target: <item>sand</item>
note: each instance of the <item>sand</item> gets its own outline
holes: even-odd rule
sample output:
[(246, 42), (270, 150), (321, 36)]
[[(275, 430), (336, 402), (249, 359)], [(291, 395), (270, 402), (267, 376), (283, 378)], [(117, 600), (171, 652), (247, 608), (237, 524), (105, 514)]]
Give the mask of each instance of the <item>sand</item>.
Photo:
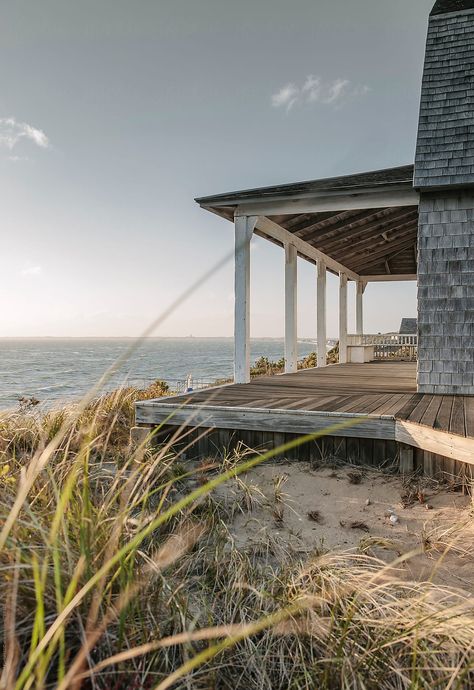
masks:
[[(268, 463), (249, 472), (243, 479), (244, 485), (221, 489), (222, 496), (230, 492), (240, 500), (241, 510), (237, 511), (230, 528), (237, 547), (244, 549), (270, 538), (287, 547), (289, 552), (302, 555), (328, 549), (365, 551), (389, 563), (408, 552), (418, 551), (403, 567), (408, 578), (423, 579), (431, 577), (436, 581), (463, 589), (468, 593), (474, 593), (474, 513), (470, 497), (428, 480), (414, 480), (408, 488), (401, 478), (375, 471), (348, 467), (312, 470), (307, 463), (272, 464)], [(453, 545), (440, 561), (448, 543)]]

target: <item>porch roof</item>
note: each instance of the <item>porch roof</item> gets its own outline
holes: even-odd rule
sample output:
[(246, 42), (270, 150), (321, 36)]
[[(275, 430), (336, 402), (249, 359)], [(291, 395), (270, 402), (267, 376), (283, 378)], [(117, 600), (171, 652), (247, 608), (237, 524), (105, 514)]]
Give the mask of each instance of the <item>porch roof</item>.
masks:
[(375, 280), (414, 279), (417, 271), (418, 194), (413, 188), (413, 165), (330, 178), (245, 190), (198, 198), (197, 202), (202, 207), (232, 221), (236, 215), (256, 215), (259, 219), (254, 232), (280, 245), (290, 242), (296, 243), (299, 255), (313, 262), (318, 258), (314, 253), (327, 258), (327, 268), (335, 274), (340, 269), (346, 269), (349, 277)]
[(217, 204), (228, 203), (229, 206), (250, 200), (257, 201), (264, 199), (280, 197), (297, 196), (319, 192), (335, 192), (339, 191), (354, 192), (367, 191), (380, 186), (386, 187), (395, 185), (410, 189), (413, 185), (414, 164), (398, 167), (334, 177), (279, 185), (254, 188), (208, 196), (194, 199), (201, 205), (210, 206)]

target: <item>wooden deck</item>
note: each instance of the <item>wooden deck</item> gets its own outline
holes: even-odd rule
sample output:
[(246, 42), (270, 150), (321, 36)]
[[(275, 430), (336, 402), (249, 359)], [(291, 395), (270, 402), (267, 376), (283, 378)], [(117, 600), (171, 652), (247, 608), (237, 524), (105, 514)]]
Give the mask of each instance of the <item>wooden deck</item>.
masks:
[(474, 397), (416, 394), (416, 364), (409, 362), (375, 362), (367, 364), (345, 364), (301, 371), (297, 373), (255, 379), (249, 384), (234, 384), (194, 392), (189, 395), (136, 403), (136, 423), (144, 425), (168, 424), (220, 429), (234, 429), (302, 434), (312, 433), (339, 422), (356, 418), (357, 424), (338, 432), (338, 436), (397, 441), (445, 457), (474, 464)]

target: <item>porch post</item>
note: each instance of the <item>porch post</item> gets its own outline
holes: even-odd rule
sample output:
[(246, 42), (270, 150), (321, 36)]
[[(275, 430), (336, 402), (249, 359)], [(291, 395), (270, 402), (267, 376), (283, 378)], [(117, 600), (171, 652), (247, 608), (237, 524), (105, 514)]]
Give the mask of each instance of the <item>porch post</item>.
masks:
[(356, 335), (363, 335), (363, 295), (365, 290), (366, 284), (362, 281), (358, 280), (356, 284)]
[(234, 334), (234, 382), (239, 383), (245, 383), (250, 381), (250, 243), (257, 220), (255, 216), (235, 216), (235, 291)]
[(320, 258), (317, 263), (317, 367), (325, 367), (327, 363), (326, 334), (326, 265)]
[(348, 282), (347, 275), (341, 272), (339, 275), (340, 280), (339, 291), (339, 364), (347, 363), (347, 337), (348, 325), (347, 292), (347, 284)]
[(296, 247), (292, 244), (286, 244), (285, 247), (285, 373), (292, 373), (297, 371), (297, 252)]

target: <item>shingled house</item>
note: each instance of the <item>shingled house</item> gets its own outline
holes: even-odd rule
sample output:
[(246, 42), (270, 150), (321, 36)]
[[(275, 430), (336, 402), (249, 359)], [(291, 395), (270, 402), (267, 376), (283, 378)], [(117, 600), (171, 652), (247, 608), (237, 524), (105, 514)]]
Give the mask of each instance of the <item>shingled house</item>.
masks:
[(399, 330), (399, 334), (403, 334), (416, 335), (417, 333), (417, 318), (403, 318)]
[(418, 281), (419, 345), (418, 392), (474, 394), (474, 0), (438, 0), (430, 17), (422, 88), (418, 138), (415, 162), (414, 188), (420, 192), (418, 243)]
[[(137, 423), (147, 426), (162, 423), (209, 429), (209, 437), (218, 432), (220, 442), (244, 437), (250, 446), (263, 439), (267, 445), (280, 442), (285, 435), (310, 433), (334, 423), (360, 418), (360, 423), (318, 442), (308, 453), (321, 453), (328, 446), (346, 458), (359, 458), (375, 463), (397, 457), (405, 469), (420, 461), (431, 474), (434, 466), (449, 468), (448, 460), (474, 464), (474, 359), (474, 0), (437, 0), (429, 19), (415, 164), (354, 175), (225, 193), (197, 199), (201, 207), (233, 223), (235, 235), (235, 384), (172, 399), (137, 403)], [(250, 382), (250, 240), (255, 233), (284, 249), (285, 301), (285, 375)], [(418, 336), (409, 333), (384, 336), (363, 333), (363, 298), (366, 287), (381, 281), (418, 281)], [(318, 369), (297, 372), (297, 256), (316, 265)], [(339, 275), (339, 320), (340, 364), (326, 367), (326, 272)], [(347, 330), (347, 281), (356, 283), (356, 333)], [(390, 353), (418, 351), (417, 362), (396, 362), (392, 356), (379, 364), (370, 361), (385, 348), (385, 337)]]

